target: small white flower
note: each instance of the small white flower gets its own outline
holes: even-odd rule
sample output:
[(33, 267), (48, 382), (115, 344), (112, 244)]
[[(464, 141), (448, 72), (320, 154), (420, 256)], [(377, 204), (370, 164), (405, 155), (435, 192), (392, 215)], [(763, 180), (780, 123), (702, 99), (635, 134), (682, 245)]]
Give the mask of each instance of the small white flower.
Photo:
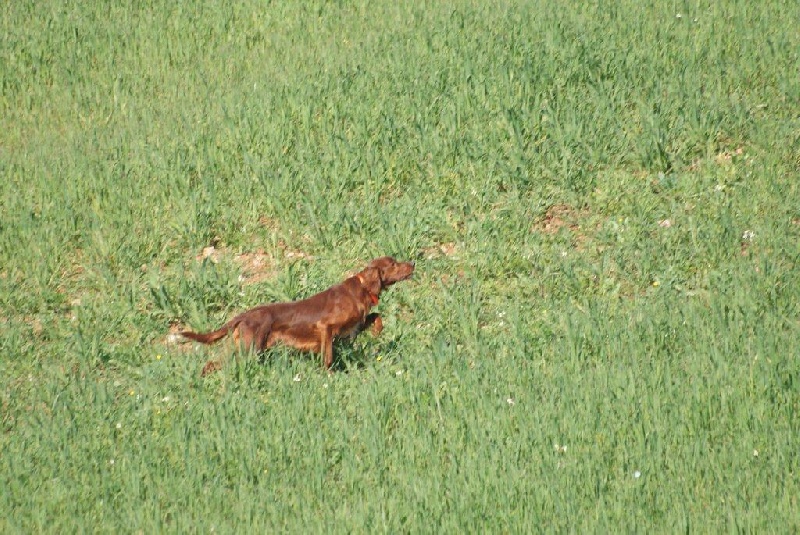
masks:
[(667, 219), (666, 219), (659, 222), (659, 226), (662, 228), (669, 228), (673, 225), (672, 224), (671, 220)]
[(509, 397), (506, 401), (507, 401), (508, 405), (513, 406), (515, 404), (515, 400), (513, 398)]
[(119, 421), (116, 425), (116, 429), (121, 429), (122, 427), (122, 425)]
[(404, 373), (403, 370), (397, 370), (396, 372), (396, 376), (400, 376)]
[(725, 190), (725, 185), (723, 184), (718, 184), (714, 187), (714, 191), (717, 192), (721, 192)]
[(637, 479), (641, 477), (641, 472), (638, 470), (636, 470), (633, 475), (633, 477)]
[(742, 235), (742, 239), (745, 240), (749, 241), (753, 239), (755, 235), (753, 231), (751, 230), (745, 230)]
[(567, 251), (562, 251), (560, 254), (561, 257), (563, 258), (567, 257), (568, 254)]
[(325, 383), (322, 385), (324, 386), (322, 387), (327, 389), (329, 385), (327, 384), (329, 383)]
[(554, 450), (559, 453), (566, 453), (567, 449), (567, 446), (565, 445), (560, 445), (557, 443), (555, 443), (554, 446)]
[(677, 19), (680, 19), (684, 16), (680, 13), (677, 13), (676, 16)]
[(114, 465), (115, 464), (115, 460), (114, 459), (110, 459), (109, 462), (110, 465)]
[(163, 400), (161, 401), (165, 403), (170, 401), (170, 397), (169, 396), (165, 396), (161, 399)]
[(301, 380), (301, 376), (299, 373), (295, 375), (293, 379), (294, 382), (300, 382)]
[(759, 455), (759, 451), (756, 449), (753, 450), (753, 455), (754, 457), (758, 457)]

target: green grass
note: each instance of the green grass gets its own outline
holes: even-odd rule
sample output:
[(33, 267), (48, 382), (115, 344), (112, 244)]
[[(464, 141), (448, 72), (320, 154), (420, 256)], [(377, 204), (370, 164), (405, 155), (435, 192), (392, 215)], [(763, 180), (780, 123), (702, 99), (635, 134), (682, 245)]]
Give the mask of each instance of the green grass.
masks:
[[(18, 532), (621, 532), (788, 532), (800, 530), (800, 76), (800, 4), (793, 2), (543, 2), (153, 2), (9, 2), (0, 31), (0, 532)], [(417, 274), (382, 297), (385, 332), (336, 347), (343, 372), (328, 377), (315, 358), (278, 348), (257, 359), (238, 359), (216, 376), (200, 379), (200, 368), (221, 350), (168, 343), (170, 327), (211, 328), (251, 305), (315, 294), (377, 255), (417, 260)], [(246, 260), (257, 252), (264, 262), (253, 271)]]

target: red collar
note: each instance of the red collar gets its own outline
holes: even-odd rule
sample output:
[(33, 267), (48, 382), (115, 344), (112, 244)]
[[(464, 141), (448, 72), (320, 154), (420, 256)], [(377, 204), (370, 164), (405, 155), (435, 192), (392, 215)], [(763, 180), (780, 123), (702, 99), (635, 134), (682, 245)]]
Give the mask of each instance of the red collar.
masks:
[(356, 277), (362, 287), (367, 293), (370, 299), (373, 306), (378, 304), (379, 300), (378, 295), (370, 291), (366, 286), (360, 274), (357, 274)]

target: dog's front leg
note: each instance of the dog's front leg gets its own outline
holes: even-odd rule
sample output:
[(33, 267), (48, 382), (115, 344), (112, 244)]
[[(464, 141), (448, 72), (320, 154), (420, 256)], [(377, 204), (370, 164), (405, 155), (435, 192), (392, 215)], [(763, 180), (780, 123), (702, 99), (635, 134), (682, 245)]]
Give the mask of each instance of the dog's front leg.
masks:
[(378, 313), (372, 313), (367, 316), (362, 329), (363, 330), (368, 328), (373, 336), (377, 336), (381, 333), (383, 329), (383, 325), (381, 317)]
[(333, 338), (330, 326), (323, 326), (321, 329), (321, 349), (323, 356), (323, 362), (324, 366), (327, 370), (331, 369), (333, 361)]

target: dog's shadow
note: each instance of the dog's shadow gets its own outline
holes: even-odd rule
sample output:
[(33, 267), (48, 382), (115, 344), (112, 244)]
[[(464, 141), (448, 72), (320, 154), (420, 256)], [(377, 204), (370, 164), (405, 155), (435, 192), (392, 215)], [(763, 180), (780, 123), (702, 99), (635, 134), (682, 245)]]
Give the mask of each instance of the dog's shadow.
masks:
[(341, 342), (343, 346), (350, 346), (338, 353), (339, 357), (335, 359), (334, 366), (341, 366), (341, 368), (336, 368), (336, 371), (360, 370), (366, 368), (368, 363), (384, 360), (398, 360), (398, 351), (402, 334), (399, 334), (389, 339), (384, 339), (379, 342), (373, 341), (369, 341), (358, 343)]
[[(340, 340), (334, 341), (334, 359), (330, 371), (337, 373), (347, 373), (365, 369), (370, 362), (381, 360), (384, 355), (396, 355), (400, 336), (379, 342), (373, 341), (360, 341)], [(321, 365), (321, 358), (319, 354), (303, 352), (287, 347), (275, 347), (262, 352), (256, 358), (261, 365), (279, 366), (281, 362), (288, 364), (297, 359), (311, 359)]]

